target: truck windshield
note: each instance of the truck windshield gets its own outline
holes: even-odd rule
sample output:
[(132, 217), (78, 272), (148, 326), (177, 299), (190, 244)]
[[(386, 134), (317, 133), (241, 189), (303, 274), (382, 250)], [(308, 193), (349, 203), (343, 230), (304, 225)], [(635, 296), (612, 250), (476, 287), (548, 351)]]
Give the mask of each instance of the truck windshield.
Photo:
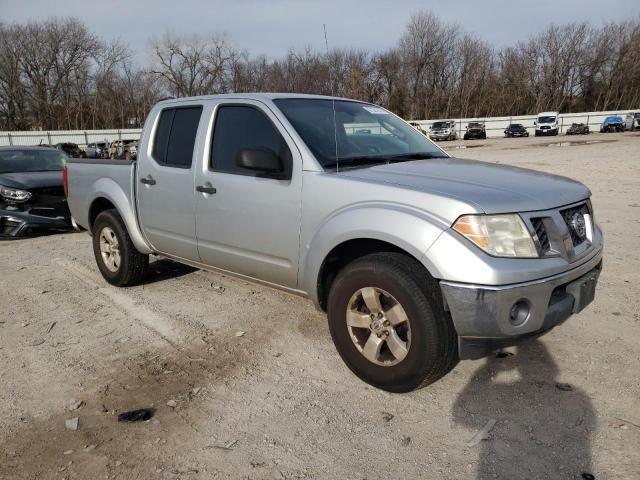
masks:
[(328, 169), (341, 167), (445, 157), (444, 153), (432, 144), (423, 134), (382, 108), (362, 102), (341, 100), (292, 98), (294, 99), (277, 99), (273, 101), (283, 113), (323, 167)]
[(556, 117), (552, 116), (542, 116), (538, 118), (538, 123), (554, 123), (556, 119)]
[(0, 174), (29, 172), (46, 171), (62, 171), (67, 158), (65, 154), (60, 151), (50, 150), (15, 149), (17, 150), (0, 150)]
[(433, 126), (431, 127), (434, 129), (444, 129), (449, 128), (449, 123), (447, 122), (434, 122)]

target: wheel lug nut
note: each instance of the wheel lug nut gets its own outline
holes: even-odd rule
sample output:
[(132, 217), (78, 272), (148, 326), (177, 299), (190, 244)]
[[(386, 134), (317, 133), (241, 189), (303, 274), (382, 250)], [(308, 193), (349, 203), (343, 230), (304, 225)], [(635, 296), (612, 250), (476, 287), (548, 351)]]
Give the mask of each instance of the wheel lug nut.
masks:
[(389, 331), (385, 331), (384, 334), (384, 335), (388, 337), (389, 335)]
[(390, 326), (390, 322), (388, 320), (384, 322), (384, 326), (388, 326), (386, 327)]
[(383, 317), (383, 313), (381, 312), (378, 313), (378, 318), (382, 318)]

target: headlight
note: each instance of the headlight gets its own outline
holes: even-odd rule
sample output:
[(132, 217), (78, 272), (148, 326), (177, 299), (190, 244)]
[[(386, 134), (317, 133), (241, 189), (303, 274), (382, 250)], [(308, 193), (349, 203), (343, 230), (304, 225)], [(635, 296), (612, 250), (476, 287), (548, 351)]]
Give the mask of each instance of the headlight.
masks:
[(453, 228), (487, 253), (491, 255), (502, 257), (535, 257), (539, 256), (530, 234), (520, 216), (516, 214), (502, 214), (500, 215), (466, 215), (459, 218), (454, 224)]
[(32, 195), (30, 192), (22, 190), (1, 186), (0, 187), (0, 194), (4, 199), (18, 202), (22, 202), (26, 201), (30, 199)]

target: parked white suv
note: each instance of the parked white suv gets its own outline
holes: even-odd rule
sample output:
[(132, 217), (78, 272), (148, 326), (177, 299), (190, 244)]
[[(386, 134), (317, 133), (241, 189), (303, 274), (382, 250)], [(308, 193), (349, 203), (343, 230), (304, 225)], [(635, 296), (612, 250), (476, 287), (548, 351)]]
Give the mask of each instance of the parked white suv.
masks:
[(550, 135), (555, 136), (559, 133), (558, 120), (558, 112), (542, 112), (537, 115), (537, 119), (534, 123), (535, 127), (535, 136)]

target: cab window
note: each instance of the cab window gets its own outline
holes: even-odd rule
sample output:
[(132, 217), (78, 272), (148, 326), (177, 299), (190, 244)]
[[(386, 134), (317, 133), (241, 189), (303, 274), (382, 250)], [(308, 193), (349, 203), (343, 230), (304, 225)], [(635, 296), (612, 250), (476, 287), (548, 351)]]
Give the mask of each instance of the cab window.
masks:
[(266, 115), (256, 107), (245, 105), (222, 105), (217, 110), (213, 135), (213, 142), (211, 150), (210, 168), (214, 171), (246, 175), (257, 175), (254, 171), (248, 170), (238, 165), (237, 160), (241, 150), (252, 149), (258, 150), (263, 149), (271, 150), (282, 160), (285, 170), (290, 171), (292, 160), (290, 151), (284, 139)]
[(153, 145), (152, 155), (155, 161), (162, 165), (179, 168), (191, 168), (197, 131), (202, 111), (202, 106), (170, 108), (163, 110), (160, 115)]

